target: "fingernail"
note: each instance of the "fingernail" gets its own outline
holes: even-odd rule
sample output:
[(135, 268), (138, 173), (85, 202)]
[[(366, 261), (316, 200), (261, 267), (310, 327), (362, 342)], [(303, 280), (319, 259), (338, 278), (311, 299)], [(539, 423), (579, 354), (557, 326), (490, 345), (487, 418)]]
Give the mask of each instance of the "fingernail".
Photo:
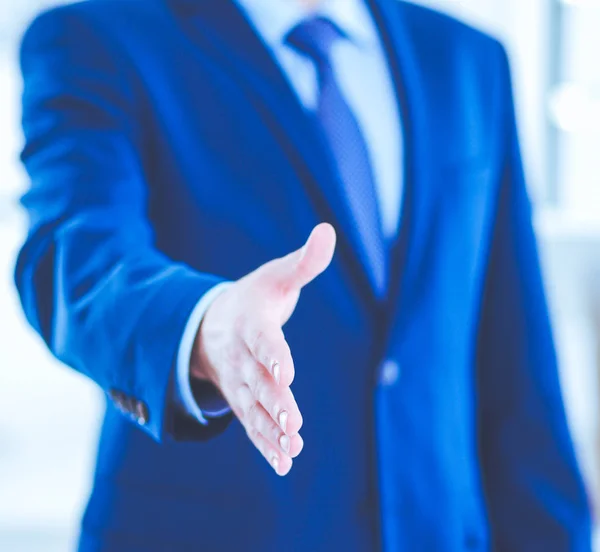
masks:
[(278, 455), (273, 454), (272, 456), (271, 463), (275, 471), (277, 471), (279, 466), (279, 460), (277, 456)]
[(286, 454), (289, 453), (290, 447), (290, 438), (286, 435), (285, 434), (280, 437), (279, 442), (282, 449)]
[(286, 410), (282, 410), (279, 415), (279, 424), (281, 428), (284, 432), (286, 432), (288, 416), (288, 412)]
[(275, 380), (278, 385), (280, 381), (280, 367), (279, 362), (275, 361), (272, 366), (272, 373)]

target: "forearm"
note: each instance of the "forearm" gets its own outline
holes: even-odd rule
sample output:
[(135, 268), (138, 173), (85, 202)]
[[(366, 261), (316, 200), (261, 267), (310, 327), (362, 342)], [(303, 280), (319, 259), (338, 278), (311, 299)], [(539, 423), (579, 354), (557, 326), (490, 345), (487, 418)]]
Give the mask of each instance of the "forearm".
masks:
[(181, 335), (192, 310), (204, 294), (222, 280), (215, 277), (198, 273), (182, 265), (175, 264), (160, 253), (149, 248), (136, 248), (126, 236), (136, 235), (135, 229), (112, 216), (78, 216), (53, 228), (46, 226), (30, 236), (19, 257), (16, 278), (25, 311), (32, 325), (38, 329), (57, 358), (93, 379), (106, 391), (114, 390), (146, 405), (149, 413), (146, 429), (157, 439), (162, 435), (169, 387)]

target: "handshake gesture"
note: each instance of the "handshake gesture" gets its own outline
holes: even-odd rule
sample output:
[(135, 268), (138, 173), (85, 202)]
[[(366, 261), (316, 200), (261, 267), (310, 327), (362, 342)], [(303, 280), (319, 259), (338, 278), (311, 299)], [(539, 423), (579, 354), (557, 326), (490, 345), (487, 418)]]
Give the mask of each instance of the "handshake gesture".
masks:
[(292, 459), (299, 455), (303, 447), (303, 441), (299, 433), (302, 423), (302, 416), (290, 388), (295, 374), (292, 354), (281, 329), (294, 312), (302, 289), (324, 271), (331, 262), (335, 248), (336, 236), (333, 227), (324, 223), (315, 227), (303, 248), (284, 257), (270, 261), (234, 283), (215, 300), (206, 313), (198, 333), (192, 356), (191, 376), (212, 382), (219, 390), (245, 428), (249, 438), (279, 475), (286, 475), (292, 467)]

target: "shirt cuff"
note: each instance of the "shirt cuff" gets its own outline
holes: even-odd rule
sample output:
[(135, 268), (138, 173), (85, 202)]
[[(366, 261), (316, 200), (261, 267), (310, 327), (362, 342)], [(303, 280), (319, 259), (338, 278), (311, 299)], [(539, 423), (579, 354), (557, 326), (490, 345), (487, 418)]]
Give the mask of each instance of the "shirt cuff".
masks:
[(203, 295), (194, 308), (185, 327), (180, 343), (177, 356), (174, 395), (175, 402), (183, 411), (203, 425), (208, 425), (207, 417), (220, 417), (230, 412), (230, 408), (222, 398), (208, 394), (204, 397), (196, 399), (192, 390), (190, 378), (190, 360), (195, 339), (202, 320), (206, 312), (214, 300), (231, 285), (231, 282), (223, 282), (216, 285)]

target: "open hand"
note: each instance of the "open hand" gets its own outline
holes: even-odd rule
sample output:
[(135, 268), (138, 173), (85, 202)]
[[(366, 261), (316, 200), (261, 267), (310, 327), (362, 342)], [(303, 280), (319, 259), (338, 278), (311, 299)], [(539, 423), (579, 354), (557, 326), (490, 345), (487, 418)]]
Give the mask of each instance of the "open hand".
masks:
[(335, 249), (336, 235), (332, 225), (324, 223), (314, 228), (305, 245), (300, 249), (284, 257), (270, 261), (234, 283), (215, 300), (206, 313), (199, 330), (192, 357), (191, 376), (211, 381), (219, 390), (243, 425), (252, 442), (279, 475), (286, 475), (292, 467), (292, 460), (302, 451), (303, 441), (299, 433), (302, 423), (302, 417), (290, 388), (294, 377), (294, 364), (290, 349), (285, 339), (282, 328), (294, 311), (302, 289), (329, 266)]

